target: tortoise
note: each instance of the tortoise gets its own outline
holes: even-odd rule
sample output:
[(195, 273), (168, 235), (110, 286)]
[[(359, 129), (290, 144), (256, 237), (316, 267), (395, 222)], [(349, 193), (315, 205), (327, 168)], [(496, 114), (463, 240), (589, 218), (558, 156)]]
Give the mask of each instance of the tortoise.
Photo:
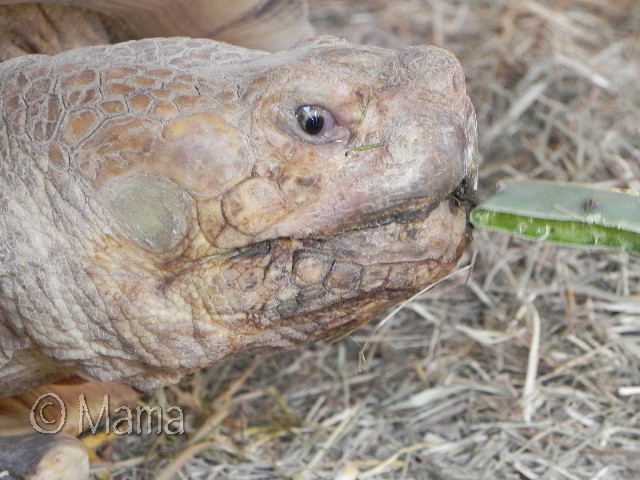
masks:
[[(455, 266), (470, 238), (468, 215), (476, 182), (476, 124), (460, 65), (452, 54), (432, 46), (417, 46), (398, 51), (350, 44), (334, 37), (312, 37), (303, 0), (251, 0), (231, 2), (148, 0), (133, 3), (119, 0), (48, 1), (36, 6), (0, 0), (0, 155), (0, 393), (4, 396), (16, 395), (57, 380), (78, 378), (91, 382), (119, 382), (145, 392), (177, 381), (185, 374), (236, 356), (296, 348), (301, 344), (348, 333), (401, 300), (444, 277)], [(16, 477), (35, 470), (54, 443), (51, 437), (29, 435), (3, 441), (0, 470), (11, 462)], [(86, 458), (81, 456), (76, 478), (87, 477)], [(34, 437), (37, 447), (24, 447)]]

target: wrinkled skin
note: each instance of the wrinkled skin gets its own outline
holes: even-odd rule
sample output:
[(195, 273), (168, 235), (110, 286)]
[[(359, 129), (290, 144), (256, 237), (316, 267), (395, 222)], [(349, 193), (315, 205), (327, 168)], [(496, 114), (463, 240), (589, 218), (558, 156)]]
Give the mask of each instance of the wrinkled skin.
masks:
[[(8, 394), (73, 374), (100, 381), (119, 380), (144, 391), (175, 381), (188, 372), (240, 354), (287, 348), (353, 330), (394, 303), (435, 282), (454, 267), (468, 240), (468, 197), (476, 179), (476, 123), (459, 64), (452, 55), (434, 47), (413, 47), (400, 52), (357, 46), (324, 37), (272, 55), (205, 40), (155, 39), (71, 51), (54, 57), (25, 56), (0, 64), (0, 363), (0, 392)], [(295, 113), (303, 105), (320, 106), (335, 119), (318, 136), (304, 132)]]

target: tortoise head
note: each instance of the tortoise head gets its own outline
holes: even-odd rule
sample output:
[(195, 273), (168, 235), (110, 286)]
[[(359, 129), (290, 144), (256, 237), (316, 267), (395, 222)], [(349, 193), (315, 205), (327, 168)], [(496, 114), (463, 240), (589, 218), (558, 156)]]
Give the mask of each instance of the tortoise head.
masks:
[[(475, 117), (459, 64), (452, 55), (436, 47), (412, 47), (402, 51), (355, 46), (326, 36), (271, 55), (200, 40), (149, 40), (93, 49), (81, 65), (76, 51), (61, 55), (49, 69), (65, 92), (60, 126), (46, 142), (53, 182), (77, 181), (82, 193), (74, 203), (84, 226), (72, 248), (98, 302), (88, 297), (75, 324), (86, 342), (100, 329), (100, 343), (74, 365), (75, 373), (102, 380), (121, 379), (139, 388), (150, 388), (178, 379), (183, 373), (239, 354), (286, 348), (353, 330), (394, 303), (440, 279), (454, 267), (468, 240), (469, 197), (476, 183), (476, 142)], [(101, 60), (107, 54), (120, 60), (107, 64)]]

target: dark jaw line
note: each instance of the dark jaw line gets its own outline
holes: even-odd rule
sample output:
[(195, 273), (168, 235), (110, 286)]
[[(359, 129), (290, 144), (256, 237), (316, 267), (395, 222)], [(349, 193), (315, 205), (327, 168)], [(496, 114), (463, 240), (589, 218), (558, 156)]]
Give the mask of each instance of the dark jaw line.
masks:
[(304, 241), (322, 242), (342, 234), (379, 227), (393, 223), (405, 224), (427, 220), (433, 210), (439, 206), (443, 201), (448, 201), (452, 212), (465, 207), (468, 217), (471, 210), (477, 203), (475, 199), (475, 192), (472, 186), (473, 182), (469, 177), (465, 177), (455, 189), (442, 200), (436, 202), (430, 197), (423, 197), (396, 207), (366, 215), (358, 219), (357, 226), (348, 228), (334, 227), (329, 231), (298, 239), (291, 239), (283, 238), (263, 241), (240, 249), (228, 259), (233, 261), (252, 258), (260, 258), (269, 254), (272, 250), (274, 242), (291, 240)]
[(438, 207), (443, 201), (448, 200), (452, 211), (459, 208), (467, 208), (467, 216), (476, 204), (473, 186), (473, 180), (467, 175), (449, 194), (440, 199), (436, 199), (432, 196), (417, 197), (411, 201), (395, 206), (362, 215), (356, 222), (352, 221), (350, 226), (342, 228), (338, 226), (311, 236), (308, 239), (321, 241), (344, 233), (378, 227), (393, 223), (406, 224), (426, 220), (434, 209)]

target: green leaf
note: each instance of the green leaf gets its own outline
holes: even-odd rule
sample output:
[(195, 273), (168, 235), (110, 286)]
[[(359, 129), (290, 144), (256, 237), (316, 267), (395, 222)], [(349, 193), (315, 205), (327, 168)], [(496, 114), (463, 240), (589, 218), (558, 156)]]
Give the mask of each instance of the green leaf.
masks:
[(640, 255), (640, 194), (628, 191), (598, 189), (589, 185), (529, 180), (515, 180), (502, 183), (497, 192), (472, 211), (470, 218), (472, 224), (477, 228), (502, 232), (516, 237), (568, 246), (587, 248), (623, 250), (635, 255)]

